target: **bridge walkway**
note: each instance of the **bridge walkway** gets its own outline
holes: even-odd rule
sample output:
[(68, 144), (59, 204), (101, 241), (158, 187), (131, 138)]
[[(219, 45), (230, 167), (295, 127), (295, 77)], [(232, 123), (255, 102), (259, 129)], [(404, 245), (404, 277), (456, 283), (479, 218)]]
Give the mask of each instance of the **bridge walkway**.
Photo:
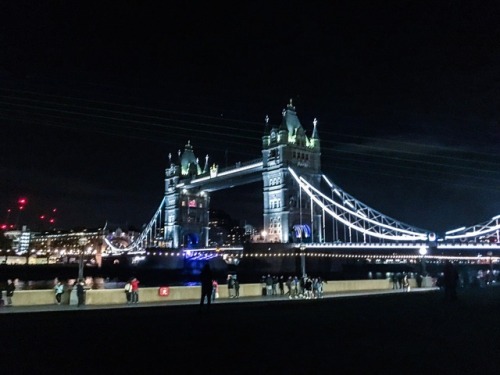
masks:
[[(192, 305), (198, 306), (200, 302), (198, 299), (195, 300), (167, 301), (163, 302), (153, 302), (133, 304), (110, 304), (88, 305), (79, 306), (65, 304), (63, 305), (52, 304), (48, 305), (18, 306), (13, 305), (0, 307), (0, 314), (33, 313), (56, 312), (66, 311), (97, 310), (134, 309), (138, 308), (183, 306)], [(440, 289), (432, 286), (427, 288), (413, 288), (408, 292), (400, 290), (387, 289), (381, 290), (324, 293), (323, 299), (355, 297), (378, 295), (409, 293), (421, 293), (438, 291)], [(241, 296), (237, 298), (230, 298), (223, 296), (215, 301), (214, 304), (257, 303), (266, 303), (291, 301), (287, 295), (277, 295), (275, 296), (253, 296), (249, 297)], [(314, 302), (314, 300), (307, 300), (303, 298), (297, 298), (291, 300), (296, 301), (300, 300)]]

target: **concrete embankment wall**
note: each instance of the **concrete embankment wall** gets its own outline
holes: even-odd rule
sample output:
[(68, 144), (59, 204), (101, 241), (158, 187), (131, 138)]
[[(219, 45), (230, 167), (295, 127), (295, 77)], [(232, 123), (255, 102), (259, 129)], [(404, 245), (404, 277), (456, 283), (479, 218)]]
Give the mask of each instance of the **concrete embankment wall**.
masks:
[[(155, 287), (141, 288), (139, 292), (139, 300), (143, 303), (161, 302), (191, 300), (199, 300), (201, 293), (200, 286), (174, 286), (168, 288), (168, 296), (164, 296), (160, 295), (160, 287)], [(354, 280), (328, 281), (324, 282), (324, 293), (338, 293), (356, 291), (383, 290), (392, 289), (392, 283), (387, 279), (378, 279), (374, 280)], [(16, 291), (12, 299), (14, 305), (19, 306), (42, 305), (49, 305), (55, 303), (55, 296), (53, 290), (48, 289), (40, 290)], [(93, 289), (86, 291), (86, 304), (92, 305), (115, 304), (123, 304), (127, 301), (123, 289)], [(263, 284), (258, 283), (254, 284), (240, 284), (240, 297), (262, 296), (262, 292)], [(226, 285), (219, 285), (219, 295), (221, 299), (228, 298), (228, 291)], [(62, 300), (62, 304), (70, 304), (71, 290), (65, 290)], [(424, 288), (431, 286), (430, 278), (425, 278), (423, 284)], [(414, 279), (410, 279), (410, 285), (413, 289), (416, 285)], [(5, 300), (5, 291), (3, 299)]]

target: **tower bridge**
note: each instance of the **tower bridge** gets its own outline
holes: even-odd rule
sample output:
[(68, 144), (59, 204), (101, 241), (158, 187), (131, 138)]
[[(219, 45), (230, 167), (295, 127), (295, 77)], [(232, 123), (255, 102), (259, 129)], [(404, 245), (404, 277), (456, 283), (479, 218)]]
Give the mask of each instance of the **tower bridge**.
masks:
[(500, 251), (500, 215), (474, 226), (451, 229), (441, 237), (431, 230), (418, 228), (387, 216), (371, 208), (344, 191), (321, 172), (321, 156), (320, 139), (315, 118), (309, 136), (299, 119), (294, 105), (291, 101), (282, 111), (280, 124), (272, 125), (266, 115), (262, 140), (262, 155), (256, 159), (221, 168), (215, 163), (210, 164), (208, 154), (202, 164), (195, 154), (193, 145), (188, 141), (183, 151), (179, 150), (176, 158), (169, 154), (169, 162), (165, 172), (165, 194), (152, 218), (138, 237), (126, 249), (113, 249), (112, 243), (107, 243), (110, 248), (117, 251), (139, 251), (151, 248), (168, 250), (195, 249), (207, 249), (209, 244), (209, 220), (210, 194), (216, 191), (261, 181), (263, 185), (263, 228), (267, 234), (266, 242), (276, 244), (288, 244), (294, 247), (305, 245), (325, 251), (334, 249), (346, 251), (362, 247), (368, 249), (413, 249), (425, 246), (451, 251), (455, 249), (472, 250), (476, 249)]

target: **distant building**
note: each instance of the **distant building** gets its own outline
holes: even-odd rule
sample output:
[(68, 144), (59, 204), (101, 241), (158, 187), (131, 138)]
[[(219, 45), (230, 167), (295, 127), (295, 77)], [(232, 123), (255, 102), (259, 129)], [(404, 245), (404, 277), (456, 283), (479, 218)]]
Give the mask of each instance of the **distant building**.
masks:
[(250, 236), (251, 226), (240, 226), (237, 220), (232, 219), (231, 216), (222, 210), (210, 209), (209, 220), (209, 226), (210, 230), (209, 235), (209, 245), (214, 246), (222, 246), (241, 245), (249, 240)]

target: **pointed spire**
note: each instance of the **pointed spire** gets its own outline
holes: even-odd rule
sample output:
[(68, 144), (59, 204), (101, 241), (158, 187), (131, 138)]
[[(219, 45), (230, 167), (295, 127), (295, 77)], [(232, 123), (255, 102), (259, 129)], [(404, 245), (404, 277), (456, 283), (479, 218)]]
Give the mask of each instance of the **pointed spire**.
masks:
[(287, 125), (286, 119), (287, 109), (284, 108), (282, 111), (282, 121), (279, 128), (279, 131), (286, 130), (288, 130)]
[(265, 136), (270, 134), (269, 123), (269, 117), (270, 116), (266, 115), (265, 120), (265, 125), (264, 134)]
[(314, 118), (313, 122), (314, 130), (313, 128), (312, 138), (315, 139), (319, 139), (319, 137), (317, 129), (317, 122), (318, 122), (316, 118)]
[(207, 170), (208, 163), (209, 157), (208, 153), (205, 158), (205, 164), (203, 169), (203, 173), (205, 173)]

